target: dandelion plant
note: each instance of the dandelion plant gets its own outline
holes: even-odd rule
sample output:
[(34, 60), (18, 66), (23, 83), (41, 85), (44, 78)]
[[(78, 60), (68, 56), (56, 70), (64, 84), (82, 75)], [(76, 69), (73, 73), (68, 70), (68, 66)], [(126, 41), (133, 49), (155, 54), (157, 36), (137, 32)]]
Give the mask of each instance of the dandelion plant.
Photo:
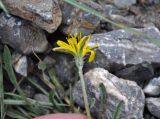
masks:
[(94, 60), (95, 56), (95, 54), (94, 49), (97, 48), (97, 45), (91, 46), (88, 45), (88, 43), (91, 37), (91, 35), (86, 36), (82, 36), (81, 32), (80, 34), (75, 33), (74, 35), (67, 35), (69, 36), (65, 39), (67, 39), (67, 43), (64, 42), (59, 40), (57, 41), (57, 45), (60, 47), (53, 48), (53, 51), (64, 52), (64, 53), (68, 53), (74, 56), (76, 66), (78, 70), (78, 72), (80, 79), (82, 88), (83, 96), (85, 107), (87, 113), (88, 119), (91, 119), (91, 117), (88, 101), (87, 94), (85, 86), (85, 82), (84, 81), (82, 69), (83, 69), (84, 62), (84, 58), (87, 54), (89, 57), (88, 62), (92, 62)]

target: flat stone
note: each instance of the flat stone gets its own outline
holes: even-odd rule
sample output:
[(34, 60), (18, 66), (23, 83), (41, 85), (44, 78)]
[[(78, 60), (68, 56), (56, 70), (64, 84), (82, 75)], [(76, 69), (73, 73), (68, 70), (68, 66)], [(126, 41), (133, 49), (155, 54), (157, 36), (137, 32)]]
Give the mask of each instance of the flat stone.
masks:
[(159, 114), (160, 110), (160, 98), (146, 98), (146, 104), (149, 111), (152, 115), (158, 118), (160, 118), (160, 112)]
[(135, 4), (136, 4), (136, 0), (114, 0), (114, 4), (118, 7), (120, 8), (124, 8), (129, 7)]
[(27, 20), (31, 21), (36, 24), (43, 29), (49, 32), (50, 33), (54, 32), (58, 27), (61, 23), (62, 19), (62, 14), (57, 0), (4, 0), (4, 3), (7, 8), (11, 14), (18, 16)]
[(152, 65), (146, 62), (143, 62), (143, 63), (128, 67), (116, 72), (115, 75), (121, 78), (129, 80), (134, 81), (139, 85), (143, 87), (144, 83), (148, 82), (154, 75), (154, 71)]
[[(149, 40), (143, 36), (138, 36), (132, 33), (126, 31), (122, 29), (118, 30), (116, 30), (106, 33), (97, 34), (93, 34), (89, 43), (91, 45), (95, 44), (99, 45), (98, 49), (96, 51), (96, 57), (93, 63), (87, 65), (86, 68), (90, 69), (91, 68), (97, 67), (101, 67), (106, 69), (110, 71), (118, 71), (121, 69), (125, 68), (125, 67), (134, 65), (139, 64), (143, 62), (147, 62), (151, 64), (153, 64), (153, 66), (159, 67), (160, 65), (160, 47), (157, 45), (149, 42)], [(146, 27), (148, 28), (138, 29), (134, 29), (154, 39), (159, 40), (160, 38), (160, 31), (155, 27)]]
[(12, 57), (13, 61), (12, 59), (14, 69), (16, 70), (14, 71), (21, 75), (26, 77), (28, 73), (28, 66), (27, 57), (17, 53), (16, 53), (12, 55)]
[(61, 84), (65, 85), (66, 86), (70, 86), (68, 85), (76, 81), (78, 77), (77, 76), (77, 70), (74, 62), (73, 61), (73, 57), (71, 56), (70, 55), (57, 53), (55, 56), (55, 61), (56, 61), (54, 66), (56, 75)]
[(49, 102), (49, 100), (48, 96), (44, 95), (45, 94), (37, 93), (39, 94), (35, 94), (34, 97), (35, 100), (43, 102)]
[(3, 14), (2, 12), (0, 15), (0, 39), (2, 43), (7, 44), (13, 48), (17, 51), (24, 54), (29, 54), (33, 52), (31, 51), (38, 52), (43, 52), (47, 49), (48, 45), (48, 41), (47, 40), (44, 32), (40, 29), (34, 26), (27, 21), (25, 20), (23, 20), (17, 17), (11, 16), (5, 16), (4, 12)]
[(160, 3), (160, 1), (158, 0), (139, 0), (141, 4), (150, 5), (155, 5)]
[(152, 96), (156, 96), (160, 95), (160, 77), (156, 78), (154, 78), (151, 80), (149, 82), (144, 88), (143, 90), (145, 94)]
[[(147, 24), (151, 23), (155, 24), (156, 27), (160, 28), (160, 24), (159, 20), (160, 22), (160, 17), (159, 13), (160, 9), (160, 4), (158, 3), (157, 5), (151, 6), (147, 6), (146, 9), (141, 8), (141, 6), (135, 6), (131, 7), (130, 11), (136, 14), (135, 18), (135, 22), (136, 26), (143, 27), (144, 27), (146, 23)], [(134, 12), (137, 11), (136, 13)], [(148, 0), (144, 0), (146, 1)]]
[[(60, 6), (62, 10), (62, 14), (63, 18), (61, 27), (60, 28), (61, 31), (65, 34), (74, 34), (76, 32), (80, 32), (84, 34), (85, 35), (91, 34), (96, 28), (99, 24), (100, 23), (100, 19), (94, 15), (91, 14), (87, 12), (84, 12), (84, 11), (77, 8), (62, 1), (60, 2)], [(98, 4), (90, 0), (79, 0), (79, 3), (82, 3), (89, 6), (90, 7), (100, 12), (102, 11), (101, 6)]]
[[(106, 70), (101, 68), (96, 68), (92, 70), (91, 70), (84, 75), (84, 79), (86, 83), (88, 98), (88, 100), (94, 99), (95, 100), (95, 104), (94, 105), (91, 109), (92, 114), (97, 118), (97, 116), (99, 112), (102, 107), (100, 107), (100, 98), (99, 100), (100, 95), (99, 88), (98, 88), (100, 83), (103, 83), (106, 89), (107, 97), (105, 103), (103, 104), (104, 108), (104, 112), (102, 113), (104, 117), (104, 119), (112, 119), (113, 114), (116, 109), (118, 103), (122, 100), (123, 104), (121, 112), (120, 119), (142, 119), (143, 117), (143, 112), (145, 103), (145, 99), (144, 94), (142, 90), (135, 82), (127, 80), (122, 79), (117, 77), (110, 73)], [(84, 107), (84, 101), (83, 103), (81, 84), (79, 80), (75, 85), (72, 92), (73, 98), (73, 99), (79, 106)]]

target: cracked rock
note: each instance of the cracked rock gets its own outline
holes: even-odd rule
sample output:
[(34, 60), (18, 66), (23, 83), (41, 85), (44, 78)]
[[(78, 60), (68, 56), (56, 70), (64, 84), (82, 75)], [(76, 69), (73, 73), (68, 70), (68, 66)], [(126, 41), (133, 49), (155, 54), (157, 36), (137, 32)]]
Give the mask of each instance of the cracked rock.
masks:
[(0, 38), (2, 39), (0, 39), (2, 43), (7, 44), (13, 48), (17, 51), (24, 54), (29, 54), (33, 52), (31, 51), (38, 52), (43, 52), (47, 49), (48, 43), (48, 42), (44, 33), (42, 30), (34, 26), (27, 21), (14, 16), (7, 16), (3, 13), (1, 13), (0, 16)]
[[(113, 114), (116, 109), (118, 103), (121, 101), (123, 102), (123, 106), (121, 112), (120, 119), (142, 119), (143, 117), (143, 113), (145, 102), (145, 98), (144, 94), (142, 90), (135, 82), (127, 80), (122, 79), (117, 77), (110, 73), (106, 70), (101, 68), (95, 68), (95, 69), (88, 71), (90, 72), (85, 73), (84, 78), (86, 83), (88, 98), (89, 100), (93, 99), (95, 100), (95, 104), (91, 109), (91, 111), (96, 118), (99, 112), (102, 107), (98, 107), (100, 106), (100, 98), (99, 100), (100, 93), (98, 88), (100, 83), (103, 83), (106, 89), (107, 97), (107, 98), (104, 104), (104, 112), (102, 113), (104, 117), (104, 119), (112, 119)], [(73, 98), (73, 99), (79, 106), (84, 107), (84, 101), (83, 103), (81, 84), (79, 80), (75, 85), (72, 92)]]
[(61, 23), (62, 19), (62, 14), (57, 0), (4, 0), (4, 3), (5, 5), (8, 9), (11, 14), (18, 16), (27, 20), (31, 21), (43, 29), (49, 32), (50, 33), (54, 32), (58, 27)]

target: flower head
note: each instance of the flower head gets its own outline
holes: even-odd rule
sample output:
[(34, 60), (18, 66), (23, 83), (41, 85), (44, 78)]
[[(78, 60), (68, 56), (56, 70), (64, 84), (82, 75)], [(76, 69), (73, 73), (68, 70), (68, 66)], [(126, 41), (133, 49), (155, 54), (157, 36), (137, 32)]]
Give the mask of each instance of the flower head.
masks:
[(93, 49), (97, 48), (97, 45), (91, 46), (88, 45), (88, 43), (91, 37), (91, 35), (86, 36), (82, 36), (81, 32), (78, 36), (76, 33), (73, 35), (69, 34), (71, 35), (67, 35), (69, 36), (65, 39), (67, 39), (67, 43), (64, 42), (59, 40), (57, 41), (57, 45), (60, 47), (54, 48), (53, 47), (53, 51), (57, 51), (62, 52), (69, 53), (76, 57), (81, 58), (82, 58), (86, 55), (88, 54), (89, 55), (89, 59), (88, 62), (92, 62), (95, 57), (95, 51), (94, 53)]

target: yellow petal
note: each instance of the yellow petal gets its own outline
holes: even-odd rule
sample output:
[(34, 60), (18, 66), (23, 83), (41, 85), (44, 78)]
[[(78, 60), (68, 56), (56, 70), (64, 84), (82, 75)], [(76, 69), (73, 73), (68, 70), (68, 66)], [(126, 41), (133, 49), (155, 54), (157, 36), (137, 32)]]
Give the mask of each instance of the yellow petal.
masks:
[(89, 58), (88, 62), (92, 62), (94, 60), (95, 56), (95, 52), (92, 50), (86, 48), (84, 49), (83, 50), (82, 56), (84, 57), (86, 54), (90, 53), (89, 54)]
[(82, 38), (82, 33), (80, 32), (78, 36), (78, 43)]
[(87, 48), (91, 50), (95, 49), (99, 47), (98, 45), (94, 45), (92, 46), (87, 46)]
[(51, 49), (54, 51), (67, 53), (74, 55), (75, 55), (75, 53), (67, 49), (60, 47), (55, 48)]
[(72, 52), (76, 53), (75, 49), (73, 48), (71, 47), (73, 46), (69, 45), (66, 43), (62, 41), (57, 41), (58, 46), (59, 46)]
[(82, 38), (81, 39), (78, 44), (78, 51), (80, 52), (84, 52), (82, 50), (86, 48), (84, 47), (88, 45), (86, 45), (87, 43), (90, 39), (91, 35), (87, 35), (89, 36), (85, 36)]
[(87, 48), (83, 48), (82, 54), (83, 58), (87, 53)]
[(82, 50), (82, 49), (86, 43), (87, 39), (88, 38), (84, 37), (78, 42), (77, 49), (78, 47), (78, 51)]
[(94, 60), (95, 56), (95, 52), (91, 50), (90, 49), (90, 54), (88, 62), (92, 62)]

